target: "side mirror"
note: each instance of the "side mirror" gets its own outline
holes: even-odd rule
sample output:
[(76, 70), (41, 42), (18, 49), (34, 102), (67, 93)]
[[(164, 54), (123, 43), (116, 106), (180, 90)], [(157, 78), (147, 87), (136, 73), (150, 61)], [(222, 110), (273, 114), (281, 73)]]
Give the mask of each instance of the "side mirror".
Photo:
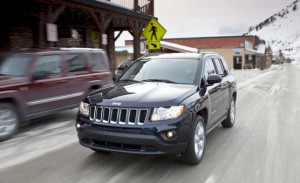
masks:
[(38, 72), (34, 72), (32, 78), (33, 81), (45, 78), (48, 74), (48, 72), (46, 71), (36, 71)]
[(222, 76), (217, 74), (211, 74), (213, 75), (209, 75), (207, 79), (207, 83), (210, 85), (212, 85), (216, 83), (220, 83), (222, 80)]
[(117, 75), (113, 76), (113, 78), (112, 78), (114, 82), (120, 78), (121, 74), (115, 74)]

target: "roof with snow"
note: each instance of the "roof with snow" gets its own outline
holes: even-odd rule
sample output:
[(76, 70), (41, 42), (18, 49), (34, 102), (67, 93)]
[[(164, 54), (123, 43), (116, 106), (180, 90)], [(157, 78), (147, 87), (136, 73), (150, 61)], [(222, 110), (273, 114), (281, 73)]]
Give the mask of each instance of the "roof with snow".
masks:
[(181, 45), (174, 43), (164, 41), (160, 41), (161, 47), (176, 51), (181, 52), (197, 53), (198, 51), (198, 49), (196, 48), (194, 48), (186, 46)]
[(133, 51), (133, 46), (131, 45), (127, 46), (116, 46), (115, 49), (116, 52), (123, 52), (131, 54), (133, 54), (134, 50)]
[(256, 52), (259, 54), (265, 54), (266, 49), (266, 45), (264, 44), (259, 44)]
[[(162, 49), (163, 48), (179, 52), (184, 53), (198, 53), (198, 50), (199, 49), (186, 46), (181, 45), (174, 43), (172, 43), (164, 41), (160, 41), (160, 45)], [(130, 54), (133, 54), (133, 46), (131, 45), (128, 45), (124, 46), (116, 46), (115, 52), (126, 52)], [(144, 53), (142, 50), (141, 53)]]

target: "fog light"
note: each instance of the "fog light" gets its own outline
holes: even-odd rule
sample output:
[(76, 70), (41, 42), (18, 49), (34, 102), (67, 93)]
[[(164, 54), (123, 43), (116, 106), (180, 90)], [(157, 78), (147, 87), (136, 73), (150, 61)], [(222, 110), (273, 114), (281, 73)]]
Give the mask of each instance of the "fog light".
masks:
[(80, 128), (81, 126), (78, 122), (76, 125), (77, 128)]
[(172, 131), (168, 131), (166, 134), (167, 138), (169, 138), (170, 139), (174, 137), (174, 132)]

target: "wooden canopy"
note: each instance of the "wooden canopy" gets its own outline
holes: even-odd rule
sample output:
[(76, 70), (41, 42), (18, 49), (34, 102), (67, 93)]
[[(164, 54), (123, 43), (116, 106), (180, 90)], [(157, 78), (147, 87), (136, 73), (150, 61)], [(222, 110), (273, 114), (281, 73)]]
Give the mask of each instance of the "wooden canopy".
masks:
[[(34, 47), (59, 46), (65, 40), (75, 39), (71, 32), (74, 28), (78, 34), (78, 46), (93, 47), (98, 47), (106, 50), (112, 63), (114, 63), (114, 56), (115, 42), (124, 31), (130, 32), (134, 39), (134, 58), (140, 57), (140, 40), (141, 32), (143, 28), (153, 16), (154, 0), (125, 0), (121, 1), (115, 0), (111, 1), (105, 0), (11, 0), (3, 3), (0, 8), (0, 20), (1, 24), (0, 37), (0, 49), (17, 49), (23, 47)], [(57, 26), (58, 41), (53, 41), (47, 40), (46, 24), (53, 24)], [(96, 32), (99, 39), (92, 39)], [(115, 32), (120, 33), (115, 37)], [(128, 4), (132, 4), (132, 7), (128, 7)]]

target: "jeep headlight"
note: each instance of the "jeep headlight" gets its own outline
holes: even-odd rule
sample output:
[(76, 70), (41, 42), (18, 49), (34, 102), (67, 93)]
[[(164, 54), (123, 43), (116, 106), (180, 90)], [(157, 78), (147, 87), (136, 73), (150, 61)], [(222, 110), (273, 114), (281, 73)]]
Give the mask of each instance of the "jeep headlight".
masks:
[(179, 117), (183, 114), (184, 110), (184, 106), (182, 104), (181, 106), (177, 106), (165, 107), (154, 108), (153, 112), (151, 116), (151, 121), (156, 121), (163, 120), (174, 119)]
[(85, 116), (89, 116), (89, 111), (90, 105), (88, 103), (82, 102), (81, 101), (79, 109), (80, 113), (81, 114)]

